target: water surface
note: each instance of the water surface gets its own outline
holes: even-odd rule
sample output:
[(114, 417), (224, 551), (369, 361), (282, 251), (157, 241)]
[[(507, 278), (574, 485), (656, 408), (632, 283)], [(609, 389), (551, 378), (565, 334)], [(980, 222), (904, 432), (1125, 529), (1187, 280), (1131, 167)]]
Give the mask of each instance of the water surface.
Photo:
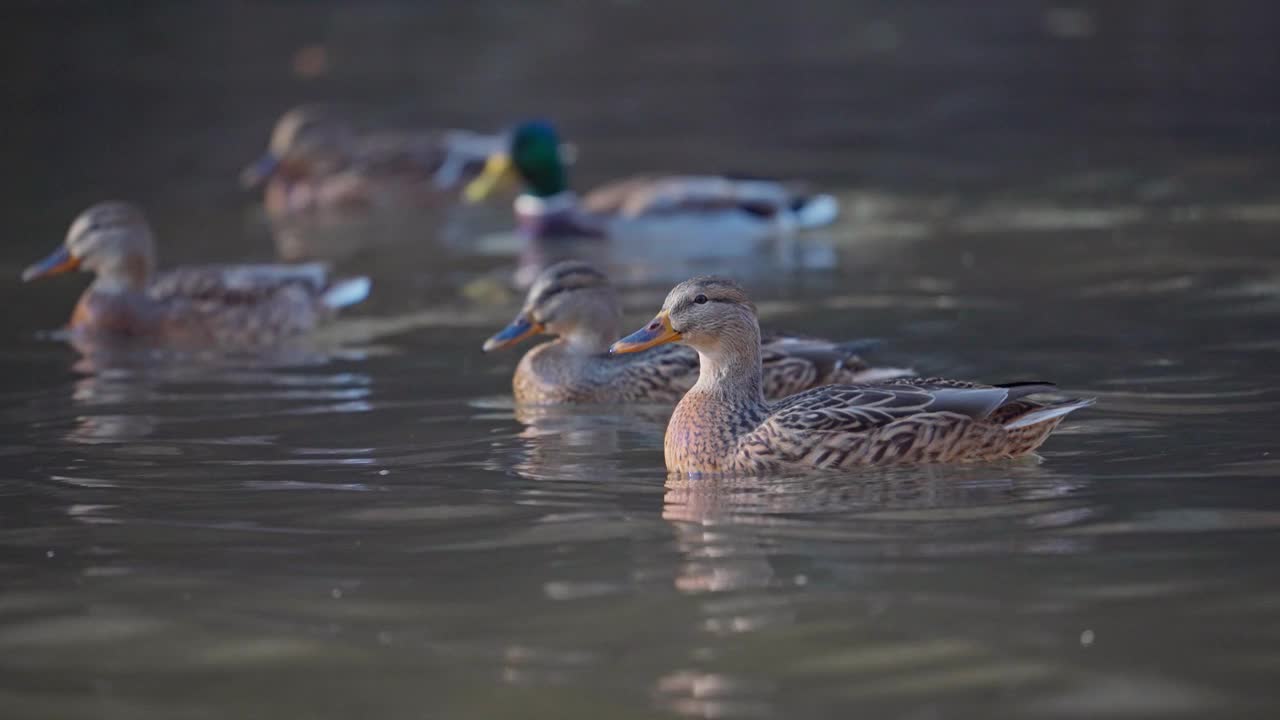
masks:
[[(734, 14), (671, 3), (471, 3), (465, 8), (200, 3), (129, 10), (19, 3), (7, 24), (5, 155), (16, 169), (0, 181), (12, 201), (0, 296), (11, 308), (0, 331), (0, 705), (6, 718), (869, 717), (900, 718), (1271, 717), (1280, 662), (1280, 459), (1276, 455), (1280, 263), (1273, 7), (1259, 3), (1066, 4), (826, 3), (805, 14), (785, 5), (746, 3)], [(514, 262), (501, 207), (387, 219), (299, 236), (306, 251), (376, 277), (375, 298), (315, 346), (259, 359), (128, 354), (89, 358), (44, 334), (64, 321), (82, 281), (18, 285), (19, 269), (57, 243), (75, 211), (106, 196), (136, 199), (154, 215), (165, 263), (274, 258), (282, 241), (233, 185), (238, 165), (259, 150), (278, 111), (310, 98), (343, 100), (377, 118), (496, 128), (525, 113), (555, 116), (582, 147), (581, 185), (637, 170), (727, 168), (811, 178), (836, 191), (849, 212), (830, 232), (698, 263), (660, 255), (620, 259), (630, 320), (650, 318), (670, 283), (709, 265), (742, 277), (770, 326), (840, 338), (884, 337), (884, 362), (986, 381), (1048, 379), (1099, 404), (1072, 417), (1034, 459), (958, 467), (878, 469), (843, 476), (688, 482), (664, 476), (661, 411), (517, 411), (508, 396), (516, 355), (483, 356), (478, 348), (519, 302), (499, 281)], [(318, 78), (297, 75), (294, 56), (316, 45), (330, 61)]]

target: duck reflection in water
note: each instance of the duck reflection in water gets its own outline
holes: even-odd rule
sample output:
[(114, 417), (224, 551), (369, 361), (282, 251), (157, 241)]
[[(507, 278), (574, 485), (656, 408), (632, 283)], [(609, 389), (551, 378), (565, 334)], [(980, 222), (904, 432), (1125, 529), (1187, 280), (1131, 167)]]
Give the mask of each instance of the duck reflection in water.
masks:
[[(808, 552), (840, 539), (849, 543), (850, 551), (866, 556), (869, 568), (880, 559), (903, 556), (935, 557), (978, 552), (1070, 553), (1081, 551), (1083, 540), (1026, 533), (1027, 527), (1042, 528), (1084, 522), (1092, 513), (1080, 498), (1081, 482), (1049, 471), (1035, 456), (977, 465), (870, 468), (851, 476), (731, 476), (692, 478), (671, 472), (665, 484), (663, 519), (670, 523), (684, 561), (673, 581), (677, 589), (695, 594), (777, 586), (804, 586), (814, 582), (863, 583), (849, 574), (848, 557), (826, 566), (819, 552)], [(978, 544), (964, 534), (975, 519), (1011, 525), (1010, 531)], [(710, 618), (709, 623), (724, 629), (747, 630), (753, 623), (737, 616)], [(802, 567), (789, 559), (798, 557), (812, 558)], [(767, 616), (774, 617), (779, 608), (770, 606)]]
[[(602, 478), (615, 477), (623, 471), (623, 448), (631, 443), (645, 446), (660, 441), (671, 408), (651, 405), (619, 406), (557, 406), (517, 405), (514, 409), (515, 418), (525, 427), (517, 434), (520, 448), (514, 469), (519, 475), (538, 480), (553, 480), (598, 481)], [(623, 433), (637, 438), (626, 443), (622, 441)]]
[[(76, 411), (75, 424), (66, 435), (67, 440), (81, 444), (122, 443), (162, 434), (162, 428), (191, 425), (200, 421), (302, 413), (366, 411), (372, 378), (363, 374), (344, 372), (314, 372), (338, 359), (332, 350), (295, 346), (236, 353), (199, 352), (159, 348), (149, 344), (72, 338), (72, 345), (81, 353), (70, 368), (80, 376), (72, 384), (70, 400)], [(344, 357), (351, 357), (355, 351), (344, 351)]]

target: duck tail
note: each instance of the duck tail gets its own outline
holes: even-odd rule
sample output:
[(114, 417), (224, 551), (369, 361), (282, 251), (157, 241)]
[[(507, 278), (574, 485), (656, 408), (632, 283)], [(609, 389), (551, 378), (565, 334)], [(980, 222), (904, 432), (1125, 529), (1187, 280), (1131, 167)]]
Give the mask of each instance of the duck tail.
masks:
[(1076, 410), (1093, 405), (1096, 402), (1094, 398), (1070, 400), (1046, 406), (1016, 417), (1009, 422), (1003, 425), (1005, 430), (1012, 430), (1030, 426), (1060, 418)]
[(891, 380), (917, 377), (918, 373), (912, 368), (888, 367), (872, 367), (858, 373), (851, 382), (858, 383), (880, 383)]
[(862, 354), (872, 352), (880, 348), (885, 344), (885, 340), (878, 338), (862, 338), (858, 339), (839, 342), (834, 345), (835, 349), (848, 353), (855, 354)]
[(1059, 388), (1055, 383), (1044, 381), (1026, 381), (1024, 382), (1000, 383), (993, 386), (1005, 389), (1008, 393), (1006, 402), (1010, 402), (1031, 395), (1041, 393), (1053, 393)]
[(800, 196), (793, 201), (791, 209), (799, 228), (814, 228), (828, 225), (835, 221), (839, 214), (839, 204), (835, 197), (827, 194)]
[(334, 310), (356, 304), (366, 299), (370, 294), (372, 283), (368, 277), (360, 276), (351, 278), (342, 279), (325, 289), (320, 299), (322, 304), (326, 307)]

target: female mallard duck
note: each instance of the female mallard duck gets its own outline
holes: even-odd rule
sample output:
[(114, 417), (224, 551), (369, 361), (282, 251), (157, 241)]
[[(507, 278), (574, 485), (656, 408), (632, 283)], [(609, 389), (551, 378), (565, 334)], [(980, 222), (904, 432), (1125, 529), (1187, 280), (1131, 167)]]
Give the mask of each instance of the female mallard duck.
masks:
[[(605, 274), (578, 260), (555, 264), (538, 275), (516, 320), (485, 342), (484, 351), (507, 348), (539, 332), (559, 336), (554, 341), (534, 347), (519, 363), (512, 383), (516, 402), (537, 404), (643, 402), (674, 403), (694, 385), (699, 373), (698, 353), (686, 347), (671, 345), (623, 357), (608, 354), (610, 342), (617, 337), (621, 306)], [(768, 398), (781, 398), (822, 384), (862, 382), (912, 375), (909, 369), (871, 367), (854, 353), (853, 347), (816, 339), (777, 336), (766, 339), (762, 350), (763, 390)]]
[(947, 462), (997, 459), (1027, 454), (1039, 447), (1066, 414), (1093, 403), (1088, 399), (1045, 404), (1025, 397), (1055, 388), (1046, 382), (993, 386), (941, 379), (896, 380), (878, 384), (824, 386), (769, 404), (764, 397), (761, 370), (761, 340), (755, 310), (743, 290), (729, 280), (701, 276), (681, 283), (669, 293), (659, 314), (647, 326), (611, 346), (613, 354), (633, 353), (678, 340), (695, 348), (702, 368), (696, 385), (680, 400), (668, 425), (664, 445), (668, 471), (693, 474), (754, 474), (821, 469), (843, 469), (874, 464)]
[(242, 172), (241, 183), (249, 190), (265, 185), (265, 205), (272, 216), (328, 210), (363, 210), (433, 204), (475, 177), (483, 168), (486, 158), (506, 143), (504, 135), (487, 136), (460, 130), (401, 133), (358, 134), (344, 119), (319, 107), (305, 106), (287, 111), (276, 124), (266, 153)]
[(515, 202), (515, 213), (522, 232), (535, 237), (622, 237), (626, 238), (701, 237), (754, 240), (833, 222), (839, 205), (832, 196), (809, 194), (796, 185), (769, 180), (708, 176), (657, 176), (637, 177), (614, 182), (579, 198), (569, 189), (557, 132), (549, 122), (532, 121), (515, 128), (506, 151), (489, 157), (482, 175), (468, 185), (465, 196), (474, 203), (488, 196), (495, 188), (519, 178), (526, 188)]
[(250, 346), (269, 345), (310, 330), (337, 309), (365, 299), (371, 282), (362, 276), (332, 283), (323, 264), (184, 267), (156, 274), (152, 230), (139, 210), (125, 203), (107, 202), (92, 206), (74, 219), (61, 248), (23, 272), (23, 281), (80, 269), (97, 275), (77, 303), (70, 322), (72, 331), (110, 337), (143, 337), (177, 344)]

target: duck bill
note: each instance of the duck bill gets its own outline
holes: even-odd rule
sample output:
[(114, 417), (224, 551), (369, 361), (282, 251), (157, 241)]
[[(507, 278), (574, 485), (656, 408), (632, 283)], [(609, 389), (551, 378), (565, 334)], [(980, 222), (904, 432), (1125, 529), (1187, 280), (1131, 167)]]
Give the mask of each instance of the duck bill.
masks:
[(69, 250), (64, 246), (59, 248), (45, 258), (25, 269), (22, 275), (22, 281), (27, 282), (39, 278), (61, 274), (78, 269), (80, 265), (80, 260), (70, 254)]
[(486, 352), (504, 349), (517, 344), (527, 338), (541, 333), (544, 329), (544, 325), (532, 321), (526, 315), (521, 314), (502, 330), (485, 341), (482, 349)]
[(241, 171), (240, 180), (241, 186), (248, 190), (256, 189), (272, 177), (280, 167), (280, 160), (273, 154), (268, 152)]
[(639, 352), (663, 344), (678, 341), (682, 338), (681, 334), (673, 329), (667, 311), (662, 311), (647, 325), (643, 328), (614, 343), (610, 348), (610, 354), (621, 354)]
[(518, 178), (510, 156), (504, 153), (490, 155), (481, 174), (469, 183), (465, 188), (464, 195), (467, 202), (472, 203), (481, 202), (499, 190), (515, 185)]

